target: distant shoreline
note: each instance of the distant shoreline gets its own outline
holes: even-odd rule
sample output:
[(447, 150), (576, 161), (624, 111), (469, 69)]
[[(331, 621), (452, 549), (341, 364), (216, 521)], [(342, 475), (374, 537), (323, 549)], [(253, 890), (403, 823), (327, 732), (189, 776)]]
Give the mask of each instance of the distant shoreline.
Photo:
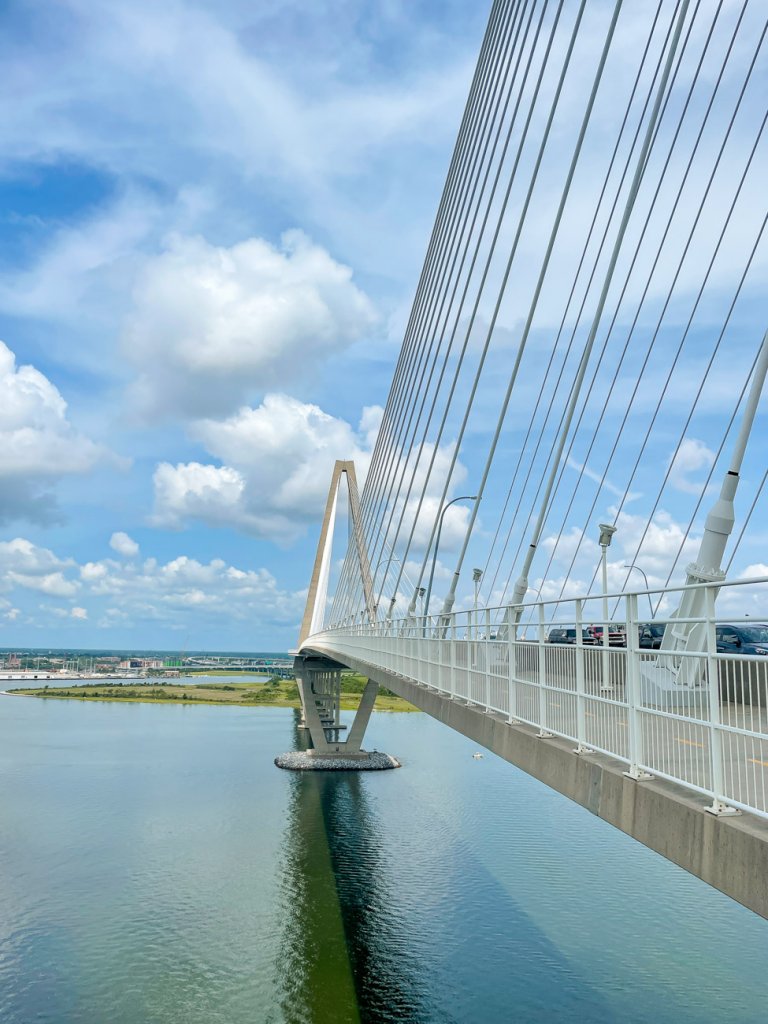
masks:
[[(120, 703), (141, 703), (226, 705), (245, 707), (300, 708), (300, 701), (295, 680), (274, 679), (264, 682), (237, 682), (205, 685), (161, 682), (127, 682), (117, 685), (102, 682), (76, 686), (27, 688), (22, 687), (0, 691), (0, 695), (33, 697), (50, 700), (98, 701)], [(365, 679), (352, 674), (342, 677), (346, 687), (341, 691), (341, 710), (356, 710)], [(385, 690), (377, 696), (375, 710), (407, 712), (417, 710), (405, 700)]]

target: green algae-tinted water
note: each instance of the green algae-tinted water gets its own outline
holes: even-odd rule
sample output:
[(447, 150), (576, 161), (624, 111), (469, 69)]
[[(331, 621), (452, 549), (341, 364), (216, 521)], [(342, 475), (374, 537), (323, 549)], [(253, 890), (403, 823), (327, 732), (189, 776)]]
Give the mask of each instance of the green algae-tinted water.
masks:
[(247, 1024), (274, 1022), (578, 1022), (756, 1022), (766, 1020), (768, 924), (491, 755), (475, 761), (467, 741), (421, 714), (373, 716), (370, 742), (404, 761), (399, 771), (358, 775), (310, 775), (279, 772), (271, 757), (298, 742), (292, 710), (90, 703), (0, 697), (0, 1021), (4, 1024)]

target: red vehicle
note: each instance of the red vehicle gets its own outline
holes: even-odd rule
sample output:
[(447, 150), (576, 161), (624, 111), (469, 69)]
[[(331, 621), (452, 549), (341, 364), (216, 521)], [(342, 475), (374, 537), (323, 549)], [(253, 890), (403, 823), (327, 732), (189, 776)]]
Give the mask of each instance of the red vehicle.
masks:
[[(610, 624), (608, 636), (609, 646), (620, 647), (626, 646), (626, 632), (619, 624)], [(603, 625), (589, 625), (588, 630), (594, 639), (596, 644), (603, 645)]]

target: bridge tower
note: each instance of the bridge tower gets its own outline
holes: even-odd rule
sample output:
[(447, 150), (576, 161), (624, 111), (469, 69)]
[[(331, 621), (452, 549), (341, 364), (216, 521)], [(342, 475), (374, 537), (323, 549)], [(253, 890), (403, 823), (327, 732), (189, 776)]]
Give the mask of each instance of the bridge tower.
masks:
[(374, 770), (398, 767), (399, 763), (390, 755), (362, 750), (362, 742), (378, 692), (378, 683), (368, 679), (355, 716), (346, 738), (341, 738), (348, 727), (341, 722), (341, 676), (343, 665), (312, 649), (306, 641), (324, 626), (334, 533), (341, 478), (346, 476), (350, 522), (369, 623), (375, 621), (376, 615), (370, 566), (361, 523), (359, 495), (353, 461), (337, 460), (334, 466), (300, 633), (294, 667), (302, 708), (301, 726), (309, 732), (311, 749), (281, 755), (274, 760), (279, 767), (304, 770)]

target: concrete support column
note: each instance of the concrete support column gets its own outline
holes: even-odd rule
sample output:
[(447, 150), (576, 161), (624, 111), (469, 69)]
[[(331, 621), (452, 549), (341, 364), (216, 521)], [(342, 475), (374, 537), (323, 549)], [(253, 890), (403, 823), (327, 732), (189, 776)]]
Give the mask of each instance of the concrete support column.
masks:
[(310, 652), (295, 657), (294, 669), (302, 705), (303, 718), (310, 735), (311, 750), (281, 755), (275, 761), (281, 767), (308, 769), (314, 767), (321, 769), (333, 767), (334, 763), (349, 761), (343, 768), (389, 768), (398, 766), (398, 761), (385, 754), (369, 754), (361, 748), (380, 684), (368, 679), (346, 739), (342, 739), (346, 726), (341, 724), (340, 713), (342, 664)]

